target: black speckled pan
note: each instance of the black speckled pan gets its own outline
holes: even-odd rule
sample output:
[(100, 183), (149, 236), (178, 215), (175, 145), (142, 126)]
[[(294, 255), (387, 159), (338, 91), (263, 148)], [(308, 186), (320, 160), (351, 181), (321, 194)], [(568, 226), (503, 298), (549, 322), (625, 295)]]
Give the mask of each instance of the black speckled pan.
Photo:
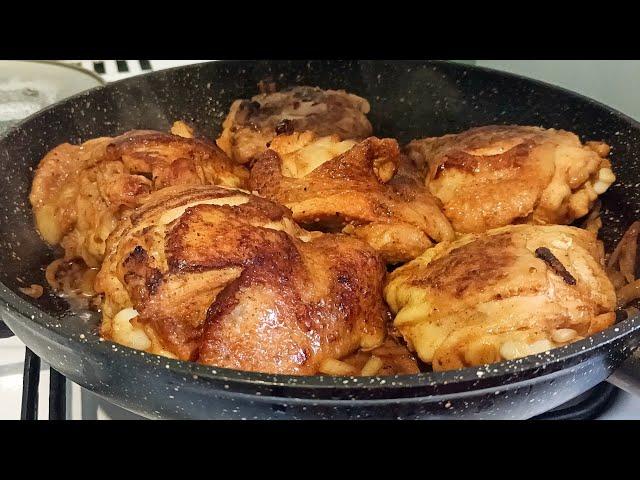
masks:
[(377, 135), (397, 137), (401, 143), (419, 137), (456, 132), (478, 125), (511, 123), (561, 128), (576, 132), (583, 139), (604, 140), (612, 146), (612, 161), (619, 181), (604, 196), (604, 239), (609, 250), (622, 231), (640, 215), (640, 124), (606, 106), (567, 91), (519, 77), (478, 68), (439, 62), (318, 61), (306, 62), (265, 61), (255, 62), (223, 61), (153, 73), (90, 90), (35, 114), (0, 139), (0, 314), (16, 335), (41, 357), (73, 381), (136, 413), (155, 418), (329, 418), (333, 419), (378, 418), (527, 418), (548, 410), (576, 396), (615, 373), (617, 384), (634, 389), (638, 361), (631, 354), (640, 341), (640, 320), (632, 317), (590, 338), (542, 354), (472, 369), (394, 377), (295, 377), (235, 371), (172, 360), (136, 351), (98, 338), (96, 315), (71, 314), (65, 301), (48, 292), (38, 300), (20, 294), (17, 287), (32, 283), (45, 284), (43, 268), (54, 256), (36, 234), (27, 198), (34, 168), (45, 152), (64, 141), (78, 142), (102, 135), (113, 135), (133, 128), (167, 129), (173, 120), (186, 119), (214, 138), (233, 99), (254, 95), (258, 81), (270, 75), (281, 86), (303, 84), (346, 89), (367, 98), (373, 107), (370, 116)]

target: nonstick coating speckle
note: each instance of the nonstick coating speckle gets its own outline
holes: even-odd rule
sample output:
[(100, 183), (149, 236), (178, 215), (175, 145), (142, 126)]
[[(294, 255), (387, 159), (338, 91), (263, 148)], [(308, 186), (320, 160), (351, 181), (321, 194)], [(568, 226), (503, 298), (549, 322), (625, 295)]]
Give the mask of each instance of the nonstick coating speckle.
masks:
[(97, 136), (110, 135), (137, 128), (167, 130), (177, 118), (193, 123), (204, 134), (215, 139), (232, 100), (255, 95), (258, 81), (271, 77), (279, 86), (308, 85), (347, 90), (367, 98), (371, 104), (370, 118), (377, 136), (391, 136), (403, 143), (415, 138), (453, 133), (475, 126), (490, 124), (518, 124), (560, 128), (575, 132), (584, 140), (603, 140), (612, 146), (611, 158), (618, 181), (603, 197), (603, 239), (609, 250), (629, 224), (640, 216), (638, 156), (640, 152), (640, 126), (629, 118), (589, 99), (537, 82), (484, 69), (443, 62), (369, 61), (274, 61), (240, 62), (223, 61), (178, 68), (136, 77), (88, 91), (37, 113), (0, 138), (0, 314), (17, 335), (41, 357), (68, 377), (121, 406), (152, 418), (396, 418), (525, 418), (546, 411), (574, 397), (605, 379), (639, 345), (638, 322), (634, 317), (583, 341), (530, 357), (465, 370), (384, 377), (295, 377), (235, 371), (176, 361), (140, 352), (100, 339), (97, 334), (98, 315), (72, 312), (66, 302), (49, 291), (36, 300), (19, 293), (17, 288), (34, 283), (45, 285), (44, 268), (56, 255), (37, 236), (27, 199), (34, 168), (46, 151), (63, 142), (78, 143)]

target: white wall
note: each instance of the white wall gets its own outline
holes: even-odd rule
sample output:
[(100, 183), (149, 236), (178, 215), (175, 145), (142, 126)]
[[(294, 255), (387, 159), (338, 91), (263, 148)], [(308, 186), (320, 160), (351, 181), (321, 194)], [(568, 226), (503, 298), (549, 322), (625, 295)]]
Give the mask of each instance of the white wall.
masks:
[(476, 60), (477, 65), (506, 71), (533, 78), (564, 87), (604, 103), (640, 121), (640, 92), (636, 92), (640, 84), (640, 60)]

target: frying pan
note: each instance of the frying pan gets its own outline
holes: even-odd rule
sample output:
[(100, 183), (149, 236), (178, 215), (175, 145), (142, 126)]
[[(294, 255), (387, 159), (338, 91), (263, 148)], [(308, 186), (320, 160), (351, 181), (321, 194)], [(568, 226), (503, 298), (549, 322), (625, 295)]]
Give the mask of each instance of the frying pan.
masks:
[(410, 139), (456, 132), (475, 126), (490, 124), (540, 125), (573, 131), (584, 139), (603, 140), (612, 146), (612, 161), (618, 180), (603, 197), (603, 239), (609, 251), (627, 226), (640, 215), (640, 168), (640, 124), (618, 112), (574, 93), (524, 78), (485, 69), (443, 62), (317, 61), (262, 61), (252, 62), (220, 61), (157, 72), (120, 81), (82, 93), (33, 115), (0, 138), (0, 315), (15, 334), (34, 352), (73, 381), (120, 406), (150, 418), (332, 418), (528, 418), (558, 406), (610, 377), (616, 384), (633, 391), (640, 384), (639, 361), (632, 352), (640, 342), (640, 319), (632, 317), (584, 340), (542, 354), (464, 370), (384, 377), (299, 377), (238, 371), (167, 359), (101, 340), (97, 334), (98, 314), (72, 312), (65, 301), (49, 292), (35, 300), (20, 293), (18, 287), (35, 283), (46, 285), (43, 269), (56, 255), (37, 236), (27, 198), (35, 166), (48, 150), (63, 142), (76, 142), (137, 128), (167, 130), (176, 118), (194, 123), (201, 132), (215, 138), (232, 100), (254, 95), (258, 81), (271, 77), (279, 86), (308, 85), (347, 90), (367, 98), (371, 104), (370, 118), (377, 136), (391, 136), (403, 143)]

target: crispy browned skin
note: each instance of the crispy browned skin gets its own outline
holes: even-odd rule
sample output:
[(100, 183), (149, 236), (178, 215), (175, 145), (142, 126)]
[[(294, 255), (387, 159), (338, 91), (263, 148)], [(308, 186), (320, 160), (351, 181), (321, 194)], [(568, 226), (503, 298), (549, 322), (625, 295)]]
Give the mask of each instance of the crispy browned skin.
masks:
[(456, 231), (476, 233), (514, 223), (555, 224), (567, 224), (587, 214), (599, 194), (603, 193), (615, 179), (608, 159), (609, 147), (603, 142), (588, 142), (583, 145), (577, 136), (567, 131), (523, 126), (494, 126), (477, 127), (458, 134), (412, 141), (405, 151), (422, 171), (431, 192), (443, 202), (445, 213)]
[(443, 242), (391, 273), (385, 288), (385, 297), (395, 316), (394, 324), (422, 360), (433, 365), (434, 370), (446, 370), (478, 365), (539, 353), (598, 332), (614, 323), (616, 302), (614, 289), (603, 268), (603, 247), (593, 233), (575, 227), (517, 225), (491, 230), (482, 234), (468, 234), (453, 242)]
[[(115, 138), (105, 137), (90, 140), (80, 145), (63, 144), (50, 151), (41, 161), (36, 171), (30, 196), (35, 215), (37, 227), (44, 240), (53, 245), (59, 244), (64, 248), (66, 259), (80, 257), (91, 267), (98, 266), (103, 256), (106, 239), (124, 213), (138, 205), (141, 200), (151, 192), (170, 185), (218, 184), (233, 187), (243, 187), (249, 174), (243, 167), (236, 165), (213, 143), (205, 140), (152, 131), (132, 131)], [(173, 130), (184, 135), (192, 135), (192, 131), (181, 122), (176, 122)]]
[(341, 90), (323, 90), (317, 87), (299, 86), (277, 92), (263, 93), (248, 100), (236, 100), (232, 105), (229, 113), (223, 124), (223, 132), (217, 141), (219, 146), (233, 159), (239, 163), (246, 163), (254, 156), (265, 150), (270, 142), (276, 135), (309, 130), (321, 136), (336, 134), (345, 139), (363, 139), (372, 134), (372, 127), (366, 116), (370, 108), (368, 103), (365, 99)]
[(453, 239), (453, 230), (441, 211), (438, 200), (427, 191), (413, 166), (400, 152), (396, 140), (371, 137), (359, 143), (352, 141), (342, 141), (336, 136), (319, 138), (310, 132), (275, 137), (270, 149), (257, 157), (251, 172), (250, 188), (265, 196), (290, 208), (296, 221), (310, 228), (344, 232), (361, 238), (375, 248), (388, 263), (407, 261), (420, 254), (435, 241)]
[[(229, 368), (285, 374), (315, 374), (322, 359), (342, 357), (362, 347), (371, 348), (381, 344), (384, 338), (386, 310), (382, 296), (384, 265), (367, 245), (353, 237), (306, 232), (297, 226), (286, 208), (242, 191), (211, 187), (166, 188), (151, 195), (142, 206), (120, 224), (110, 237), (105, 260), (96, 282), (96, 291), (104, 293), (102, 333), (106, 338), (151, 352)], [(118, 312), (135, 310), (131, 322), (119, 320)]]

